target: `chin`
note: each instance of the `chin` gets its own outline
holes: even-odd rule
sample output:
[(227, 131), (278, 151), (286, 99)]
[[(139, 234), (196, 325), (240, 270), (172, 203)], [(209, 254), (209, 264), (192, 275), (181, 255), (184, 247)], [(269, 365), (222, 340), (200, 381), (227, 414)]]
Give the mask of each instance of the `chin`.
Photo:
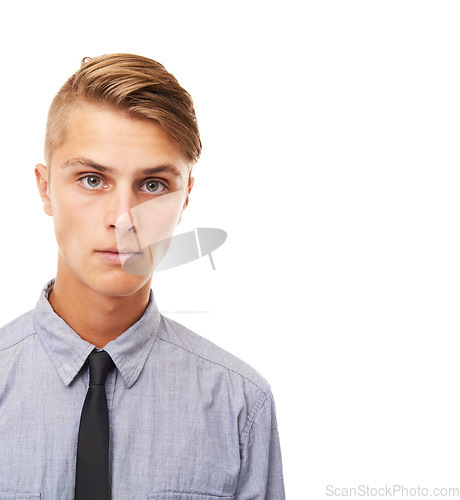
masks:
[(121, 273), (117, 273), (117, 276), (105, 276), (93, 283), (88, 283), (93, 290), (101, 295), (116, 297), (122, 297), (132, 295), (139, 291), (142, 287), (146, 286), (150, 287), (150, 281), (153, 276), (135, 275), (130, 275), (122, 271)]

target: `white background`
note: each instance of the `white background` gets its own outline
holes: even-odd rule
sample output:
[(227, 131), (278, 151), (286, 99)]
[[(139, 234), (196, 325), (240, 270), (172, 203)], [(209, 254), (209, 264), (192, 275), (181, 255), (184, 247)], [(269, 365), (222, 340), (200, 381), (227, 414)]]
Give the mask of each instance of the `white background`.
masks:
[(326, 484), (336, 487), (402, 485), (408, 487), (460, 487), (459, 242), (460, 14), (458, 1), (252, 1), (127, 2), (82, 1), (11, 3), (1, 11), (1, 197), (1, 324), (33, 307), (44, 284), (55, 272), (56, 252), (51, 219), (43, 214), (33, 175), (34, 164), (43, 160), (42, 146), (47, 108), (55, 93), (84, 57), (113, 52), (134, 52), (159, 60), (194, 97), (204, 148), (202, 158), (194, 170), (196, 181), (184, 227), (220, 227), (228, 232), (227, 242), (214, 253), (215, 272), (206, 258), (157, 275), (152, 286), (161, 310), (253, 365), (271, 384), (276, 400), (288, 500), (326, 498)]

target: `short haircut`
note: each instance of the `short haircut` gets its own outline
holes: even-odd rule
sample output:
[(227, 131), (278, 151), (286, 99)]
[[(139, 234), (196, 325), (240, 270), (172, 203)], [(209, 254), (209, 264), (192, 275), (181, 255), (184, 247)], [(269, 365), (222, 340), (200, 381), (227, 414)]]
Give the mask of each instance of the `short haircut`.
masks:
[(97, 57), (92, 59), (87, 57), (82, 60), (80, 69), (69, 78), (54, 98), (49, 109), (45, 140), (45, 161), (50, 166), (53, 150), (65, 141), (67, 125), (73, 111), (81, 104), (86, 102), (124, 113), (127, 117), (151, 120), (160, 124), (181, 146), (185, 160), (192, 165), (198, 160), (202, 148), (193, 102), (189, 93), (181, 87), (176, 78), (159, 63), (146, 57), (131, 54), (117, 53)]

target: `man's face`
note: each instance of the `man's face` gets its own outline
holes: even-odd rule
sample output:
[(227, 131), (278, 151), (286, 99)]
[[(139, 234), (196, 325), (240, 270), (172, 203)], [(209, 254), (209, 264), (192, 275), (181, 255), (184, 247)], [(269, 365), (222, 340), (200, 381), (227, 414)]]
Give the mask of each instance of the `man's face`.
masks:
[[(36, 175), (46, 214), (53, 215), (57, 242), (59, 247), (58, 276), (66, 277), (67, 283), (86, 286), (103, 295), (124, 296), (136, 292), (151, 279), (151, 267), (141, 264), (146, 259), (152, 261), (153, 251), (141, 250), (139, 242), (143, 239), (143, 245), (152, 244), (160, 239), (171, 236), (186, 206), (193, 181), (189, 181), (189, 167), (183, 156), (180, 146), (160, 125), (150, 121), (127, 118), (120, 113), (84, 103), (71, 117), (64, 143), (53, 151), (50, 183), (47, 182), (47, 167), (37, 164)], [(145, 270), (137, 273), (124, 271), (127, 262), (135, 264), (130, 267)], [(137, 221), (132, 219), (135, 212)]]

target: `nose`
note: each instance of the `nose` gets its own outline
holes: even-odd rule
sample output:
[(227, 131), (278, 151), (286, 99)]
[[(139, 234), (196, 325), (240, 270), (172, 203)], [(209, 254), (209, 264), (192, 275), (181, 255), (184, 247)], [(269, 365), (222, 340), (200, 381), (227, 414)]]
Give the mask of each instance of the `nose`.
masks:
[(130, 211), (137, 203), (137, 201), (131, 187), (121, 185), (113, 188), (106, 198), (105, 217), (105, 225), (107, 229), (111, 230), (115, 229), (124, 232), (134, 228)]

